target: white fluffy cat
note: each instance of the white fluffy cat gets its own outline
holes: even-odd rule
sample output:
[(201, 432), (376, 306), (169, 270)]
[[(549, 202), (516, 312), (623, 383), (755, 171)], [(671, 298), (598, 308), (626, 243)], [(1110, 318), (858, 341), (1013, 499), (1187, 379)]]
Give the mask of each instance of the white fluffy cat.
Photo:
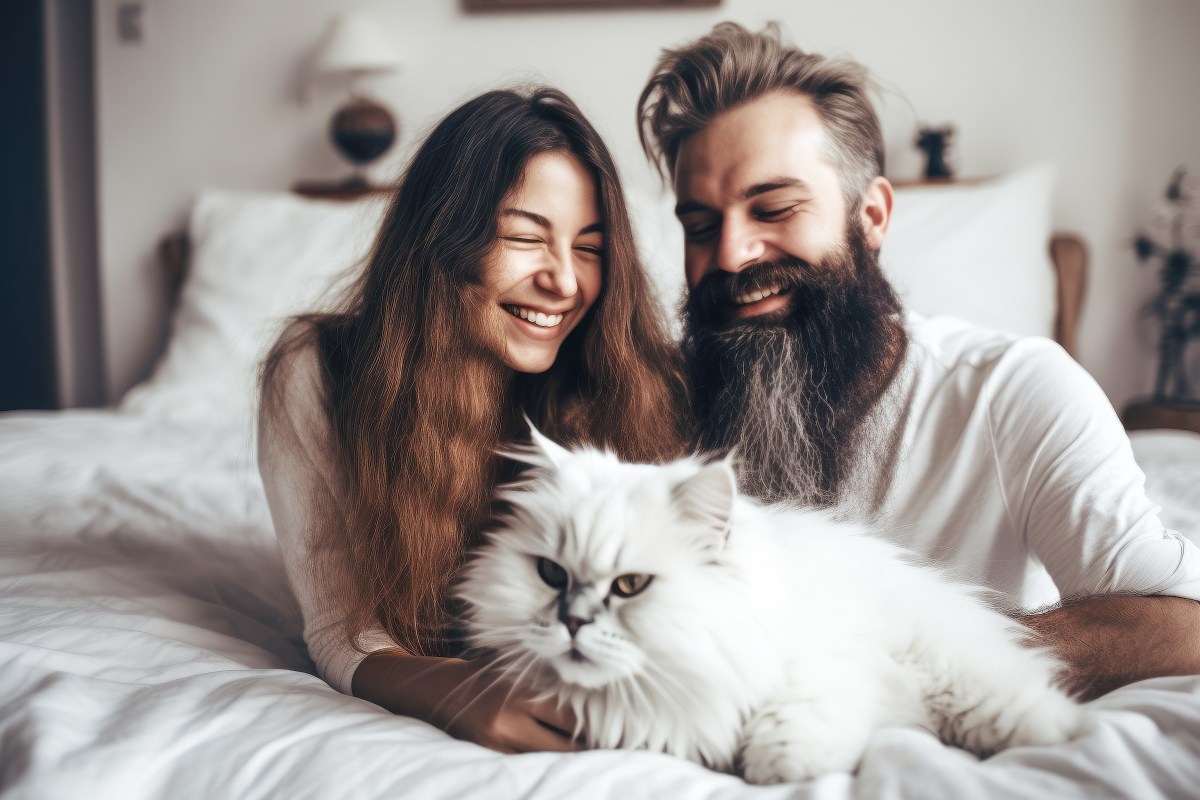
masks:
[(596, 450), (568, 452), (534, 432), (534, 447), (515, 456), (532, 465), (519, 481), (501, 491), (510, 511), (467, 567), (459, 589), (471, 642), (506, 666), (509, 676), (573, 708), (589, 746), (661, 750), (763, 783), (803, 779), (830, 770), (854, 770), (874, 729), (915, 724), (933, 732), (944, 741), (984, 755), (1011, 746), (1056, 744), (1077, 734), (1083, 709), (1053, 684), (1059, 664), (1047, 651), (1022, 646), (1030, 631), (987, 605), (976, 588), (959, 584), (891, 544), (820, 512), (764, 507), (738, 496), (730, 462), (687, 459), (663, 466), (627, 464)]

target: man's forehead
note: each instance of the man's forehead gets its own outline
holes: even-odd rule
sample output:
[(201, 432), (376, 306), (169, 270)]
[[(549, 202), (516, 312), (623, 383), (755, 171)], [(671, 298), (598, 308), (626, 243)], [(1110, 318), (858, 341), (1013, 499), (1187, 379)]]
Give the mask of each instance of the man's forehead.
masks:
[(775, 92), (756, 99), (718, 116), (708, 127), (685, 140), (676, 159), (675, 193), (682, 200), (693, 196), (718, 194), (725, 198), (741, 197), (757, 186), (781, 182), (781, 178), (811, 185), (823, 174), (836, 168), (829, 155), (828, 137), (819, 113), (808, 97), (790, 92)]

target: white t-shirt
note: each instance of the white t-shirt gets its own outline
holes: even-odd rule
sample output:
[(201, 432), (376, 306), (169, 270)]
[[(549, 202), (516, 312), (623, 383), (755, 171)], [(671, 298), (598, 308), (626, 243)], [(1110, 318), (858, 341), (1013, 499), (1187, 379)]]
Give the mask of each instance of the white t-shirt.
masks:
[(875, 512), (883, 534), (949, 568), (957, 577), (999, 590), (1027, 610), (1060, 598), (1116, 592), (1173, 595), (1200, 600), (1200, 550), (1178, 533), (1164, 528), (1144, 490), (1144, 476), (1135, 462), (1126, 433), (1103, 392), (1087, 372), (1053, 341), (1038, 337), (1020, 337), (980, 328), (952, 318), (907, 316), (910, 341), (906, 364), (875, 412), (892, 419), (865, 480), (852, 480), (852, 485), (870, 486), (870, 498), (851, 498)]
[[(1127, 437), (1104, 394), (1087, 373), (1052, 341), (987, 331), (954, 319), (908, 317), (911, 340), (906, 363), (875, 413), (891, 416), (879, 455), (853, 483), (871, 488), (858, 501), (872, 509), (883, 534), (949, 568), (957, 577), (996, 589), (1030, 609), (1064, 596), (1117, 592), (1176, 595), (1200, 600), (1200, 551), (1176, 532), (1165, 530), (1143, 489), (1144, 477), (1135, 463)], [(365, 655), (345, 643), (340, 626), (345, 614), (315, 582), (312, 574), (334, 575), (344, 567), (337, 553), (315, 546), (315, 535), (342, 519), (342, 483), (337, 473), (315, 351), (310, 348), (293, 352), (281, 371), (285, 406), (276, 414), (259, 414), (259, 466), (290, 583), (304, 615), (304, 639), (320, 675), (335, 688), (349, 695), (354, 671)], [(398, 646), (379, 626), (374, 626), (361, 634), (358, 645), (367, 652)]]

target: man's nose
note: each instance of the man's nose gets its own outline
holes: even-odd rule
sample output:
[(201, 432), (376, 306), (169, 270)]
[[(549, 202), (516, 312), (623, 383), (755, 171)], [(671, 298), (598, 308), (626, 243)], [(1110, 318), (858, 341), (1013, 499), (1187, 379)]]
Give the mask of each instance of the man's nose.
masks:
[(765, 245), (748, 222), (728, 217), (722, 223), (716, 254), (716, 266), (723, 271), (735, 273), (761, 260), (765, 252)]

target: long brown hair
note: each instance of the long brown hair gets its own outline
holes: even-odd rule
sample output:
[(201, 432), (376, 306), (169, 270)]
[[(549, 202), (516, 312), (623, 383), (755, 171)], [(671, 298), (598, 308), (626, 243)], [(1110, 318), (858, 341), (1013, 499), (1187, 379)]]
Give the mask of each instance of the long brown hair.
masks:
[[(344, 627), (351, 644), (375, 618), (407, 651), (428, 654), (447, 653), (443, 638), (448, 591), (467, 550), (476, 543), (488, 519), (491, 494), (500, 475), (496, 447), (522, 434), (521, 412), (556, 439), (605, 446), (625, 458), (654, 461), (676, 456), (683, 447), (684, 393), (676, 356), (640, 264), (615, 165), (601, 138), (570, 99), (554, 89), (489, 92), (467, 102), (442, 119), (415, 154), (396, 191), (363, 274), (337, 312), (301, 316), (303, 335), (281, 338), (264, 361), (261, 379), (263, 413), (276, 413), (283, 400), (283, 362), (298, 346), (316, 346), (344, 498), (343, 525), (318, 533), (320, 545), (344, 554), (348, 585), (330, 585), (330, 576), (315, 576), (350, 612)], [(498, 360), (495, 333), (482, 327), (482, 266), (497, 237), (497, 212), (503, 198), (520, 180), (531, 157), (548, 152), (568, 152), (589, 170), (596, 183), (604, 230), (602, 291), (583, 321), (565, 340), (552, 367), (543, 374), (515, 374)]]

